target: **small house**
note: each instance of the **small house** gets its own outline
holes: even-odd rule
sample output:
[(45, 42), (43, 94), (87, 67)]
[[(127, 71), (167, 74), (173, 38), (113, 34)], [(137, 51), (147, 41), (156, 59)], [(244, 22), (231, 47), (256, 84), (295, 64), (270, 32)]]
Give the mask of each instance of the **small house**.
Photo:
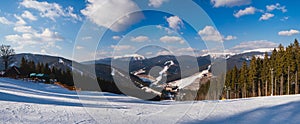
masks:
[(13, 66), (11, 67), (4, 72), (3, 76), (5, 77), (18, 78), (22, 75), (22, 71), (20, 70), (21, 69), (15, 66)]

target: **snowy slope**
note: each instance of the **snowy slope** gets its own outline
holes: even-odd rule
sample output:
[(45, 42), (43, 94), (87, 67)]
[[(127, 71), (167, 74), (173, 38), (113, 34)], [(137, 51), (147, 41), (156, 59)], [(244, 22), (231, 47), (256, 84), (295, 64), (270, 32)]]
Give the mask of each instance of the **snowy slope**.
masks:
[[(1, 123), (53, 123), (57, 124), (90, 123), (107, 123), (111, 124), (116, 123), (226, 123), (230, 124), (235, 123), (298, 123), (300, 120), (300, 95), (282, 96), (266, 97), (217, 101), (178, 102), (162, 101), (163, 102), (144, 101), (131, 97), (107, 93), (91, 92), (80, 92), (80, 101), (76, 92), (68, 91), (57, 86), (45, 84), (39, 84), (4, 78), (0, 78), (0, 119)], [(83, 106), (81, 102), (85, 104)]]

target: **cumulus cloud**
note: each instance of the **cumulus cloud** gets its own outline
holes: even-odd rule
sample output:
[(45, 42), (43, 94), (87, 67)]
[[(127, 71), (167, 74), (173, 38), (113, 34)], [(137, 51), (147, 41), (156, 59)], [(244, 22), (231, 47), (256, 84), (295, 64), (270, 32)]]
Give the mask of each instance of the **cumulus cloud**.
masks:
[(177, 30), (181, 30), (180, 29), (183, 25), (183, 21), (177, 16), (172, 16), (168, 18), (167, 17), (167, 21), (169, 25), (169, 27), (177, 31)]
[(274, 17), (274, 14), (268, 13), (266, 13), (262, 15), (259, 20), (268, 20), (273, 17)]
[(290, 36), (295, 35), (300, 33), (298, 30), (290, 29), (292, 30), (286, 31), (282, 31), (278, 32), (278, 35), (283, 36)]
[(63, 16), (66, 17), (70, 17), (78, 20), (81, 18), (78, 15), (74, 14), (72, 6), (65, 9), (60, 5), (56, 3), (49, 3), (45, 1), (41, 2), (40, 2), (36, 0), (22, 0), (24, 1), (20, 2), (20, 5), (26, 8), (34, 9), (40, 12), (40, 16), (50, 18), (50, 19), (55, 21), (55, 18)]
[(0, 17), (0, 23), (7, 25), (13, 24), (14, 23), (8, 20), (8, 19), (4, 17)]
[(152, 6), (156, 8), (160, 7), (164, 2), (168, 2), (170, 0), (149, 0), (149, 2), (148, 6)]
[(131, 39), (130, 40), (134, 42), (144, 42), (149, 40), (149, 37), (145, 36), (138, 36), (136, 37), (131, 37)]
[(33, 33), (31, 32), (36, 33), (36, 31), (30, 26), (21, 26), (23, 25), (14, 27), (14, 29), (13, 30), (17, 32), (24, 33)]
[(22, 15), (21, 16), (21, 17), (26, 18), (30, 20), (35, 21), (37, 20), (37, 17), (36, 17), (30, 12), (26, 10), (27, 11), (24, 11)]
[(217, 31), (214, 27), (210, 26), (206, 26), (204, 29), (199, 31), (198, 34), (201, 36), (202, 40), (207, 41), (213, 41), (222, 42), (223, 40), (222, 36), (219, 31)]
[(238, 6), (247, 5), (251, 4), (252, 0), (211, 0), (211, 4), (212, 3), (214, 7), (218, 8), (219, 7), (231, 7)]
[(181, 37), (173, 36), (164, 36), (160, 38), (160, 41), (164, 43), (178, 43), (183, 44), (185, 42)]
[(278, 44), (270, 41), (264, 40), (256, 40), (258, 41), (254, 41), (242, 42), (239, 44), (228, 50), (231, 52), (235, 53), (239, 53), (245, 51), (253, 50), (257, 49), (261, 49), (264, 48), (264, 49), (268, 48), (270, 49), (275, 48), (279, 45)]
[(18, 49), (22, 49), (25, 47), (31, 46), (34, 45), (38, 45), (44, 48), (56, 47), (56, 42), (61, 41), (64, 39), (57, 33), (59, 32), (54, 32), (47, 28), (42, 31), (43, 32), (38, 32), (30, 27), (28, 26), (23, 26), (21, 29), (20, 26), (14, 28), (14, 30), (18, 32), (21, 32), (21, 34), (19, 34), (9, 35), (5, 36), (5, 40), (8, 41), (12, 42), (14, 45), (18, 46)]
[[(88, 0), (88, 3), (85, 9), (81, 10), (81, 13), (86, 16), (89, 20), (98, 25), (109, 29), (116, 32), (122, 31), (126, 29), (130, 26), (138, 22), (145, 17), (142, 13), (136, 11), (140, 11), (140, 8), (131, 0), (108, 0), (102, 1), (104, 0)], [(135, 12), (137, 13), (132, 13)]]
[(238, 18), (242, 16), (255, 14), (255, 13), (257, 9), (254, 7), (251, 6), (244, 9), (245, 10), (240, 10), (233, 15), (237, 18)]
[(135, 49), (135, 47), (128, 45), (111, 45), (111, 49), (112, 47), (115, 51), (119, 51), (128, 50)]
[(220, 32), (213, 27), (211, 26), (206, 26), (206, 27), (198, 32), (199, 35), (201, 36), (202, 40), (207, 41), (223, 42), (225, 40), (234, 40), (238, 38), (235, 36), (230, 35), (225, 37), (223, 35), (222, 36)]
[(277, 10), (279, 10), (283, 12), (283, 13), (287, 12), (286, 6), (282, 6), (278, 3), (274, 4), (276, 5), (268, 5), (266, 6), (267, 10), (267, 11), (271, 12), (276, 9)]

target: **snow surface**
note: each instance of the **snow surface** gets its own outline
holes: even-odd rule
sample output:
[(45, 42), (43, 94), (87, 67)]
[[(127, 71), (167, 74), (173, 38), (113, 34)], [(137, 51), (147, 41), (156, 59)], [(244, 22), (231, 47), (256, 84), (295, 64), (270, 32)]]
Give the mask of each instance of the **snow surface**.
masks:
[(165, 101), (157, 102), (140, 100), (135, 98), (122, 95), (117, 95), (109, 93), (91, 92), (80, 92), (79, 99), (76, 92), (66, 90), (58, 86), (47, 84), (34, 83), (5, 78), (0, 78), (0, 123), (11, 123), (15, 124), (28, 123), (32, 124), (37, 123), (70, 124), (82, 124), (107, 123), (111, 124), (118, 123), (184, 123), (226, 123), (230, 124), (237, 123), (273, 123), (299, 123), (300, 119), (300, 95), (262, 97), (256, 98), (238, 99), (218, 101), (209, 101), (183, 102)]
[(156, 85), (162, 80), (163, 76), (163, 74), (165, 74), (169, 68), (175, 64), (172, 60), (168, 61), (163, 64), (165, 65), (163, 69), (159, 72), (159, 76), (155, 79), (157, 80), (150, 85)]
[(189, 77), (178, 80), (173, 82), (173, 85), (178, 86), (179, 89), (181, 89), (190, 85), (196, 81), (194, 80), (200, 79), (204, 77), (204, 75), (208, 75), (209, 73), (209, 71), (211, 67), (211, 65), (209, 65), (207, 70), (202, 70), (204, 71), (195, 74)]

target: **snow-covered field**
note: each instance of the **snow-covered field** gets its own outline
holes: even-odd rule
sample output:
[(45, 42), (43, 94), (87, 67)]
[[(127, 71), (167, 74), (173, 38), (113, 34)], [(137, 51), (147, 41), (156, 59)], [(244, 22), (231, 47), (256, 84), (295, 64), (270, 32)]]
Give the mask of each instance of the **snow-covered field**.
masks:
[(217, 101), (178, 102), (166, 101), (158, 102), (144, 101), (131, 97), (107, 93), (91, 92), (80, 92), (79, 99), (76, 92), (63, 89), (58, 86), (45, 84), (39, 84), (4, 78), (0, 78), (0, 122), (17, 124), (24, 123), (38, 123), (69, 124), (76, 123), (78, 124), (85, 123), (165, 123), (226, 123), (230, 124), (235, 123), (300, 123), (300, 95), (266, 97)]

